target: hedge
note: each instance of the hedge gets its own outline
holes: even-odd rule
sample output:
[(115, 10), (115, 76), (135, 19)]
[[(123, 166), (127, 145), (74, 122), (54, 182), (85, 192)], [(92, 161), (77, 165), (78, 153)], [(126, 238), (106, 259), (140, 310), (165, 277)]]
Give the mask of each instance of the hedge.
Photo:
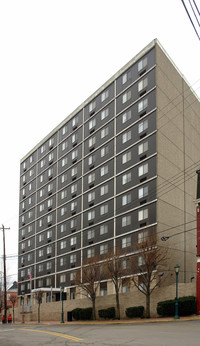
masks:
[(115, 317), (115, 308), (113, 307), (109, 307), (111, 308), (103, 309), (102, 309), (98, 311), (99, 315), (100, 318), (109, 319), (114, 319)]
[[(189, 296), (185, 297), (180, 297), (178, 300), (178, 312), (179, 316), (186, 316), (194, 314), (196, 314), (196, 297), (192, 296)], [(175, 299), (173, 300), (168, 300), (160, 302), (157, 305), (157, 313), (162, 316), (174, 316), (175, 314)]]
[(92, 308), (76, 308), (72, 310), (72, 317), (76, 320), (91, 320), (92, 318)]
[(130, 307), (126, 309), (126, 316), (129, 318), (138, 317), (142, 318), (144, 314), (144, 307), (142, 306), (138, 306), (134, 307)]

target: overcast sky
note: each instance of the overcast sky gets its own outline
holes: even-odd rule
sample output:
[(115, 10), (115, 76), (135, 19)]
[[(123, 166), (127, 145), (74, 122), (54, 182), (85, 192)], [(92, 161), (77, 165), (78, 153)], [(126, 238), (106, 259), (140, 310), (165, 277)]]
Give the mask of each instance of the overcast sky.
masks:
[[(0, 139), (1, 143), (0, 152), (0, 226), (11, 227), (6, 232), (7, 271), (11, 281), (17, 278), (18, 226), (19, 176), (20, 160), (39, 142), (77, 107), (142, 49), (155, 38), (157, 38), (198, 95), (200, 96), (200, 43), (183, 7), (181, 0), (70, 0), (0, 0)], [(0, 255), (2, 259), (2, 232), (0, 232)], [(200, 9), (200, 0), (196, 0), (196, 3)]]

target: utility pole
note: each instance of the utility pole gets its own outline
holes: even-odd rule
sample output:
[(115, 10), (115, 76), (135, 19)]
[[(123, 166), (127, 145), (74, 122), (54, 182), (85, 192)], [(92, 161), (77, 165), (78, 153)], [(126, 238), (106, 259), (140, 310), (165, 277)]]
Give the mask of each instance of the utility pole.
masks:
[(197, 315), (200, 315), (200, 170), (198, 170), (196, 171), (197, 175), (197, 189), (196, 204), (196, 208), (197, 226), (197, 266), (196, 283), (196, 292), (197, 310)]
[(7, 289), (6, 285), (7, 287), (6, 278), (6, 260), (5, 243), (5, 230), (11, 229), (9, 228), (5, 228), (3, 224), (2, 227), (3, 228), (0, 228), (3, 232), (3, 251), (4, 267), (4, 314), (5, 318), (4, 320), (6, 324), (7, 322)]

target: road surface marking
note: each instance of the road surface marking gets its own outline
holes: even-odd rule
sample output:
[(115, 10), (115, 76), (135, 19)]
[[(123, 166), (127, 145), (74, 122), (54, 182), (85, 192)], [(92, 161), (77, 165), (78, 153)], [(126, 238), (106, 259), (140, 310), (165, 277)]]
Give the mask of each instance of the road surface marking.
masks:
[(41, 330), (30, 329), (20, 328), (20, 330), (29, 331), (42, 333), (49, 334), (63, 338), (64, 338), (75, 341), (82, 341), (83, 339), (68, 335), (60, 333), (54, 332), (49, 331)]

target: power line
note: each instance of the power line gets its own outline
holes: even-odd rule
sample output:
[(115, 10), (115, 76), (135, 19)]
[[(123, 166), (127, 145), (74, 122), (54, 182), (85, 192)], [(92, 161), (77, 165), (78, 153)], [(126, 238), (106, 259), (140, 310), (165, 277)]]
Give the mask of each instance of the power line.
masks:
[(188, 10), (184, 2), (184, 0), (181, 0), (187, 14), (193, 27), (198, 38), (200, 41), (200, 37), (194, 24)]

